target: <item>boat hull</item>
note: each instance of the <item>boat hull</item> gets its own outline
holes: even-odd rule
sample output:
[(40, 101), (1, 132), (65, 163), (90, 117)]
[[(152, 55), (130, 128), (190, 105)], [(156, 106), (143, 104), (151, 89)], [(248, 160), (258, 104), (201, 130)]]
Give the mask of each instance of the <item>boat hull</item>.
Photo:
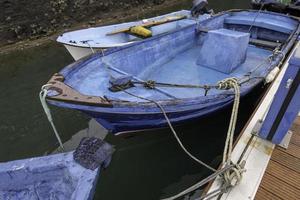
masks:
[[(162, 112), (153, 114), (121, 114), (92, 112), (88, 112), (82, 111), (94, 119), (108, 130), (113, 134), (118, 135), (127, 134), (125, 133), (145, 130), (149, 130), (168, 127), (167, 121)], [(207, 107), (203, 109), (196, 110), (192, 110), (167, 114), (169, 119), (173, 125), (177, 125), (189, 122), (198, 120), (208, 115), (216, 112), (230, 105), (232, 101), (228, 101), (230, 102), (225, 102), (220, 105), (218, 105), (211, 107)]]
[(118, 24), (106, 26), (89, 28), (65, 33), (61, 35), (57, 38), (57, 42), (58, 42), (64, 45), (68, 51), (76, 61), (86, 56), (98, 51), (105, 49), (124, 46), (135, 42), (141, 40), (140, 38), (131, 34), (123, 33), (116, 34), (110, 35), (106, 35), (114, 31), (147, 23), (147, 22), (160, 20), (172, 17), (185, 16), (186, 18), (181, 19), (177, 21), (173, 21), (163, 24), (159, 24), (155, 26), (149, 28), (153, 36), (159, 35), (168, 32), (173, 31), (180, 28), (194, 24), (198, 21), (204, 20), (210, 17), (210, 15), (206, 14), (194, 19), (191, 16), (190, 11), (184, 10), (175, 12), (155, 17), (138, 21)]
[(91, 48), (83, 47), (73, 46), (65, 44), (64, 47), (65, 45), (65, 47), (73, 58), (73, 59), (77, 61), (78, 60), (89, 55), (93, 53), (93, 51), (95, 52), (100, 52), (106, 49), (100, 48), (93, 48), (93, 50)]
[(72, 200), (92, 200), (100, 170), (99, 168), (93, 171), (84, 168), (75, 162), (73, 158), (73, 152), (68, 152), (70, 153), (57, 154), (49, 156), (40, 157), (14, 161), (4, 163), (0, 163), (0, 199), (30, 200), (31, 199), (49, 199)]
[[(94, 119), (111, 133), (117, 135), (125, 134), (129, 132), (161, 128), (169, 127), (162, 111), (156, 106), (147, 109), (147, 110), (129, 107), (124, 108), (116, 107), (109, 108), (94, 106), (78, 105), (55, 101), (48, 100), (49, 103), (56, 106), (79, 110)], [(172, 105), (162, 105), (172, 125), (176, 125), (197, 120), (216, 112), (230, 105), (233, 100), (233, 96), (226, 96), (228, 97), (220, 98), (204, 99), (200, 101), (194, 101), (182, 103), (175, 103)], [(251, 91), (249, 90), (241, 94), (243, 96)], [(259, 84), (259, 80), (258, 82), (253, 85)]]

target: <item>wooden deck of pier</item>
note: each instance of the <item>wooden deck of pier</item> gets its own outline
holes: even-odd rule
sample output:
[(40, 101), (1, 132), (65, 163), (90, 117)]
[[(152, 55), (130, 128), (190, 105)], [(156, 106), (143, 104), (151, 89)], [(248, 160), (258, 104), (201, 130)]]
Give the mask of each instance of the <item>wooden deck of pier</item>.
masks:
[(298, 116), (293, 125), (291, 129), (293, 133), (288, 149), (285, 149), (278, 146), (274, 149), (272, 156), (259, 188), (256, 195), (255, 200), (300, 200), (300, 117)]

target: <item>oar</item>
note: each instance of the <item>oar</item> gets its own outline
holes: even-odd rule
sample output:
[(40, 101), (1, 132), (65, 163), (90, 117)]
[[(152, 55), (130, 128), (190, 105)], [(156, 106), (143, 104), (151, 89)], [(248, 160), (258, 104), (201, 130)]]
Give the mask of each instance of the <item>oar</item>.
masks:
[[(145, 28), (149, 28), (150, 27), (159, 25), (171, 22), (181, 20), (187, 18), (187, 16), (170, 16), (172, 17), (167, 17), (164, 19), (155, 21), (151, 21), (143, 24), (138, 25), (138, 23), (136, 26), (140, 26)], [(119, 34), (117, 33), (122, 33), (130, 31), (131, 28), (135, 26), (131, 26), (132, 27), (128, 27), (123, 29), (121, 29), (105, 34), (109, 36), (110, 35)]]

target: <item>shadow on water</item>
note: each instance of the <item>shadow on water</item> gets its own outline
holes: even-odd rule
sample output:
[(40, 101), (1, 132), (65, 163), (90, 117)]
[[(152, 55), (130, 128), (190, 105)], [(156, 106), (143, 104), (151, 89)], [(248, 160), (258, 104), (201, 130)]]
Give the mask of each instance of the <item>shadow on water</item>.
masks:
[[(15, 52), (8, 55), (0, 56), (0, 162), (42, 155), (55, 149), (58, 145), (52, 131), (39, 102), (38, 95), (40, 88), (50, 77), (53, 73), (57, 72), (64, 66), (72, 62), (72, 58), (67, 54), (66, 49), (54, 43), (22, 51)], [(185, 155), (176, 142), (172, 134), (168, 129), (142, 133), (130, 138), (125, 139), (108, 135), (106, 139), (109, 143), (115, 145), (116, 149), (112, 162), (108, 169), (101, 172), (100, 179), (97, 188), (95, 199), (156, 199), (174, 194), (198, 181), (208, 175), (209, 171), (201, 167)], [(220, 161), (229, 119), (231, 108), (227, 108), (204, 119), (176, 128), (183, 142), (191, 152), (201, 159), (217, 168)], [(89, 119), (78, 112), (59, 108), (51, 107), (56, 125), (64, 141), (68, 140), (76, 132), (87, 127)], [(241, 130), (253, 109), (262, 90), (258, 89), (242, 101), (238, 124), (237, 133)], [(233, 8), (248, 8), (248, 1), (232, 0), (211, 0), (209, 5), (217, 11)], [(182, 1), (182, 5), (162, 11), (168, 12), (180, 9), (188, 9), (191, 1)], [(155, 16), (160, 13), (151, 13)]]

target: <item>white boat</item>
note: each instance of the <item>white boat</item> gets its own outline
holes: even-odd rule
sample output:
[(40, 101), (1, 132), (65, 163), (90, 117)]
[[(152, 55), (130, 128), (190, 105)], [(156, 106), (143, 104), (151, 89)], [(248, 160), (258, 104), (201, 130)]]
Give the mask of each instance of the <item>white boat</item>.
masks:
[(156, 24), (155, 26), (147, 27), (150, 32), (152, 36), (157, 35), (168, 32), (193, 24), (197, 23), (197, 21), (200, 21), (209, 17), (209, 15), (203, 15), (197, 18), (193, 18), (190, 11), (186, 10), (179, 11), (151, 18), (138, 21), (98, 27), (89, 28), (65, 33), (61, 35), (57, 38), (57, 42), (62, 43), (66, 48), (75, 60), (79, 60), (79, 59), (88, 55), (94, 52), (100, 51), (109, 48), (114, 47), (118, 47), (122, 46), (141, 40), (141, 38), (128, 33), (123, 30), (129, 30), (129, 28), (137, 26), (143, 26), (149, 24)]

